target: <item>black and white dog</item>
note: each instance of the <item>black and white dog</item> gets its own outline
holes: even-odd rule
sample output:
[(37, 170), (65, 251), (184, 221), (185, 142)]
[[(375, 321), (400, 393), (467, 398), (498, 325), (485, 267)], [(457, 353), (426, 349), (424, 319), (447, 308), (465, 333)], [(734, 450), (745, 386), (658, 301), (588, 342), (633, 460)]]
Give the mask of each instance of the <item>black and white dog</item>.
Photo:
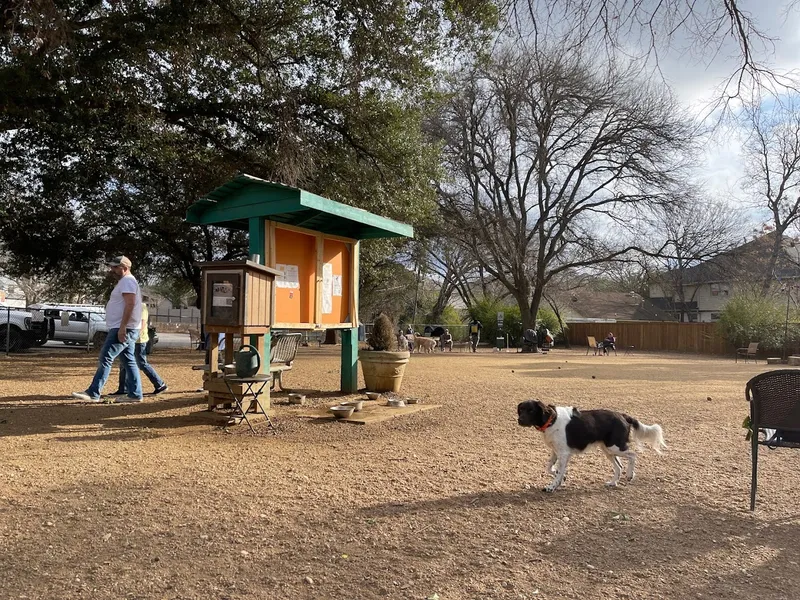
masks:
[(605, 484), (614, 488), (620, 479), (621, 471), (620, 457), (627, 459), (626, 477), (629, 482), (634, 478), (636, 451), (631, 447), (630, 443), (647, 442), (658, 453), (667, 448), (660, 424), (646, 425), (625, 414), (603, 409), (581, 411), (573, 407), (556, 407), (537, 400), (527, 400), (518, 405), (518, 422), (520, 426), (534, 427), (543, 433), (545, 444), (553, 451), (546, 469), (554, 475), (553, 480), (543, 490), (552, 493), (561, 485), (565, 477), (568, 463), (572, 455), (581, 453), (594, 444), (600, 446), (612, 462), (614, 477)]

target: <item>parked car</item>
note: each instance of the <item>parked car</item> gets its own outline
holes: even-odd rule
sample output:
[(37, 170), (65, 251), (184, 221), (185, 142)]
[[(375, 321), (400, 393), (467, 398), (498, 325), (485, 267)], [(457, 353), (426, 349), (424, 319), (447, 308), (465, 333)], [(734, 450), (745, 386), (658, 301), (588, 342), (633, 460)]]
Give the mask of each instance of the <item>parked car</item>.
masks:
[(31, 312), (17, 308), (0, 305), (0, 351), (6, 351), (6, 345), (10, 351), (21, 350), (45, 343), (47, 339), (47, 323), (42, 317)]
[(88, 344), (98, 346), (104, 343), (108, 330), (105, 320), (105, 307), (97, 305), (67, 304), (36, 304), (29, 306), (32, 310), (40, 312), (49, 325), (48, 339), (62, 342), (67, 345), (83, 345)]
[[(43, 343), (50, 339), (56, 341), (60, 341), (66, 345), (86, 345), (88, 340), (89, 345), (99, 347), (104, 343), (107, 336), (108, 330), (105, 319), (105, 307), (100, 305), (72, 304), (34, 304), (29, 308), (41, 314), (48, 325), (48, 334)], [(158, 343), (158, 337), (154, 328), (149, 327), (152, 344)]]

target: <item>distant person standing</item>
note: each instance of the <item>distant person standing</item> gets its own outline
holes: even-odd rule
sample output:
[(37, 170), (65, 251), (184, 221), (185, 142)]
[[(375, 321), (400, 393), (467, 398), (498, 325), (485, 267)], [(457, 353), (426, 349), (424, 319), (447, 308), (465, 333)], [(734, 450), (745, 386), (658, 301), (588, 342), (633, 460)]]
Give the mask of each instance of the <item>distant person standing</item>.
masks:
[(477, 319), (473, 319), (469, 325), (469, 329), (470, 341), (471, 349), (473, 353), (477, 351), (477, 347), (479, 343), (481, 331), (482, 331), (482, 323)]
[[(138, 367), (147, 377), (154, 387), (153, 395), (158, 395), (168, 390), (168, 386), (157, 373), (153, 366), (149, 364), (146, 350), (149, 339), (149, 312), (146, 302), (149, 298), (142, 294), (142, 313), (141, 326), (138, 339), (135, 344), (134, 353), (135, 360)], [(110, 395), (114, 396), (122, 396), (126, 394), (126, 369), (121, 368), (119, 374), (119, 382), (117, 391)]]
[(141, 380), (134, 355), (134, 349), (141, 325), (142, 317), (142, 297), (138, 282), (130, 272), (132, 264), (128, 257), (118, 256), (107, 263), (113, 276), (118, 280), (106, 305), (106, 321), (108, 332), (105, 342), (100, 350), (97, 369), (89, 388), (83, 392), (73, 392), (72, 397), (88, 402), (100, 402), (102, 390), (109, 376), (115, 357), (120, 356), (121, 366), (126, 372), (126, 396), (118, 398), (115, 402), (142, 402)]

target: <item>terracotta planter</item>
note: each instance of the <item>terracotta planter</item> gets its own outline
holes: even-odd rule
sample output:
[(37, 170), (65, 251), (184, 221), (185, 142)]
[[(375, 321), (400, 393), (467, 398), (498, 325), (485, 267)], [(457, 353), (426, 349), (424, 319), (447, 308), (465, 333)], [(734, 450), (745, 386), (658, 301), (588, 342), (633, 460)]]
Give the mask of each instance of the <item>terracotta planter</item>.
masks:
[(405, 368), (410, 356), (410, 351), (402, 351), (398, 352), (386, 351), (360, 350), (359, 359), (367, 390), (378, 392), (399, 392)]

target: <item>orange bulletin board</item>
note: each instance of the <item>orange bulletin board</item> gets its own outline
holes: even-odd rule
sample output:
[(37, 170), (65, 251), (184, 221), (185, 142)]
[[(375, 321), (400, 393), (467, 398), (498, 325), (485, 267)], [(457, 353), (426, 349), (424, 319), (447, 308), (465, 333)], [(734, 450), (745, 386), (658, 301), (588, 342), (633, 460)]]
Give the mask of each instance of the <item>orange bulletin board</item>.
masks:
[[(331, 265), (330, 270), (333, 279), (329, 285), (323, 277), (323, 297), (329, 293), (330, 305), (330, 312), (326, 312), (323, 300), (323, 307), (321, 313), (322, 323), (327, 324), (347, 323), (350, 310), (349, 304), (350, 294), (349, 288), (350, 284), (349, 270), (350, 264), (350, 250), (347, 244), (336, 240), (324, 239), (323, 263)], [(324, 289), (326, 285), (330, 286), (329, 290)]]
[[(275, 282), (275, 308), (274, 323), (313, 323), (315, 311), (316, 236), (283, 229), (275, 229), (275, 251), (274, 268), (285, 271), (289, 267), (284, 283)], [(297, 268), (297, 277), (292, 272), (293, 268)], [(283, 287), (289, 285), (298, 287)]]
[(357, 270), (358, 242), (269, 221), (266, 228), (266, 245), (265, 254), (267, 265), (283, 272), (283, 277), (276, 278), (273, 287), (273, 328), (298, 328), (313, 329), (324, 326), (353, 327), (357, 326), (357, 290), (352, 289), (358, 280), (352, 270)]

